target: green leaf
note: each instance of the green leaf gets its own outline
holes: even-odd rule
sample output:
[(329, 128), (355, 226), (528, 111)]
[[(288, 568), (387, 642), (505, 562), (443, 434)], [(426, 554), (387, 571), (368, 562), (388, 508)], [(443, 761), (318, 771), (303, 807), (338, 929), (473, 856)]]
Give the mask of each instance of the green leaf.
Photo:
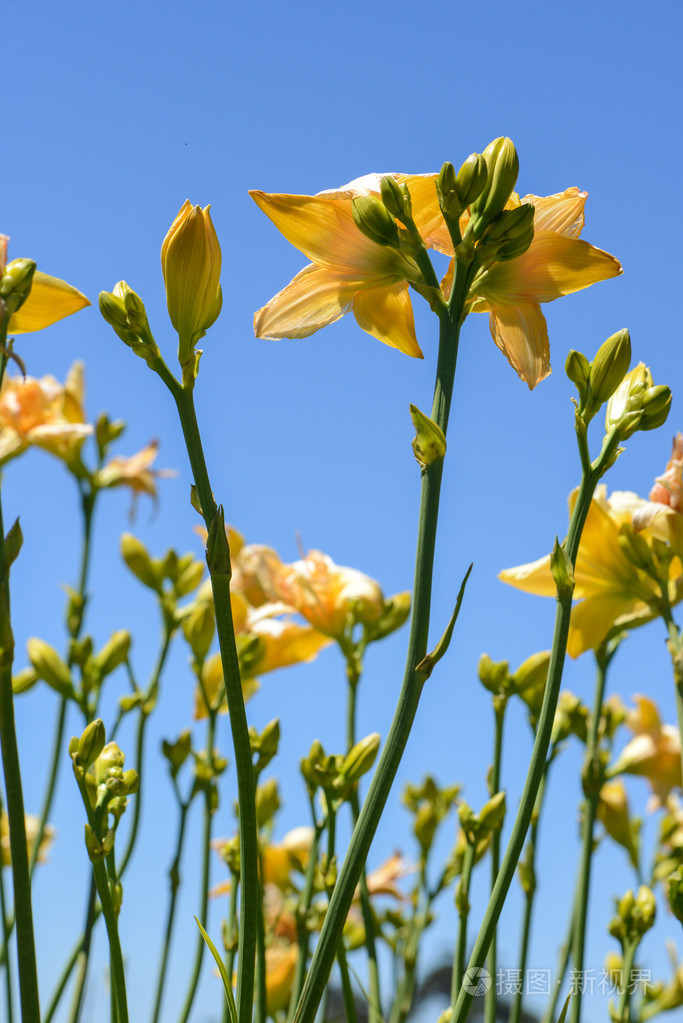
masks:
[(224, 962), (208, 934), (197, 917), (195, 915), (195, 920), (202, 936), (212, 955), (218, 967), (223, 982), (231, 1023), (238, 1023), (238, 1015), (233, 993), (231, 979), (228, 975), (226, 967)]

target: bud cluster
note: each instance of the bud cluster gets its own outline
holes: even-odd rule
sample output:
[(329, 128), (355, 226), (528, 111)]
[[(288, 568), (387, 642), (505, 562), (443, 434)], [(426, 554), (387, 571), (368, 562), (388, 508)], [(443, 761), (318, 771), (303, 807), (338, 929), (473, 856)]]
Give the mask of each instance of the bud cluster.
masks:
[(638, 943), (644, 934), (653, 926), (656, 913), (656, 904), (654, 895), (650, 887), (642, 885), (635, 896), (631, 889), (616, 903), (616, 915), (610, 923), (608, 932), (619, 941), (625, 953), (627, 946)]
[(313, 742), (308, 756), (301, 761), (301, 772), (312, 796), (319, 787), (327, 797), (337, 803), (345, 801), (355, 789), (357, 781), (370, 770), (376, 758), (380, 743), (379, 733), (372, 733), (354, 745), (346, 755), (326, 755), (321, 743), (317, 739)]

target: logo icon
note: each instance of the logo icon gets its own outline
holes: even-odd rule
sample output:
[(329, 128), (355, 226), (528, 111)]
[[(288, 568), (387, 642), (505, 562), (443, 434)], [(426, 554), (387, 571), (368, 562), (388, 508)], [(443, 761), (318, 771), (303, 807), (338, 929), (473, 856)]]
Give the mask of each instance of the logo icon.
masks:
[(466, 993), (476, 996), (484, 995), (491, 987), (492, 981), (491, 974), (484, 968), (474, 968), (466, 970), (462, 983), (462, 987)]

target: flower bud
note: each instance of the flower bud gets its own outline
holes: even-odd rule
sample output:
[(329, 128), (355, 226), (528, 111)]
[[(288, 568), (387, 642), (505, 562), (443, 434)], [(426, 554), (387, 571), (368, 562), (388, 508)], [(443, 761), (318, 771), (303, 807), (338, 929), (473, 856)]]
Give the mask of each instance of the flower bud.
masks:
[(484, 156), (478, 153), (473, 153), (462, 163), (455, 180), (454, 189), (463, 209), (478, 199), (486, 185), (488, 174), (486, 160)]
[(590, 367), (590, 391), (593, 402), (599, 407), (611, 397), (621, 383), (628, 370), (631, 359), (631, 342), (628, 330), (622, 329), (606, 340), (600, 347)]
[(101, 719), (96, 719), (87, 726), (80, 737), (77, 741), (77, 755), (80, 767), (87, 768), (95, 762), (102, 752), (106, 741), (105, 730), (103, 723)]
[(506, 810), (506, 799), (504, 791), (498, 791), (484, 806), (479, 815), (479, 819), (480, 827), (484, 833), (489, 832), (494, 832), (500, 829), (502, 826)]
[(485, 228), (503, 212), (513, 190), (518, 176), (519, 164), (515, 146), (509, 138), (500, 137), (491, 142), (482, 153), (486, 163), (487, 177), (485, 187), (471, 207), (472, 222), (475, 240), (481, 238)]
[(382, 201), (372, 195), (360, 195), (353, 198), (352, 203), (352, 215), (357, 228), (367, 237), (378, 245), (387, 246), (393, 246), (398, 245), (398, 230), (395, 220)]
[(414, 405), (410, 404), (411, 419), (416, 430), (416, 435), (412, 443), (414, 455), (419, 465), (424, 469), (435, 461), (443, 460), (446, 450), (446, 440), (443, 431), (434, 421)]
[(639, 429), (644, 431), (658, 428), (667, 420), (671, 405), (672, 397), (670, 388), (665, 385), (656, 385), (648, 390), (643, 398), (643, 415), (640, 421)]
[(380, 744), (380, 734), (372, 733), (353, 746), (343, 761), (342, 772), (348, 782), (354, 782), (370, 770), (375, 760)]
[(498, 693), (503, 691), (507, 686), (509, 678), (509, 661), (493, 662), (489, 655), (485, 653), (480, 658), (477, 671), (479, 679), (485, 688), (492, 693)]
[(54, 648), (39, 638), (30, 638), (27, 643), (27, 650), (30, 662), (40, 678), (41, 678), (61, 695), (66, 697), (73, 696), (73, 688), (70, 670)]
[(653, 430), (664, 423), (669, 413), (671, 402), (671, 393), (669, 388), (664, 385), (654, 385), (650, 371), (643, 363), (639, 364), (627, 374), (608, 402), (606, 417), (606, 429), (608, 433), (617, 428), (621, 440), (628, 438), (637, 430)]
[(409, 189), (406, 183), (399, 183), (392, 177), (388, 175), (381, 178), (380, 189), (382, 201), (389, 214), (408, 226), (412, 220), (412, 204)]
[(581, 402), (583, 403), (585, 399), (590, 373), (590, 365), (589, 361), (583, 353), (572, 349), (568, 354), (565, 366), (565, 371), (568, 378), (577, 388)]
[(676, 870), (669, 876), (666, 883), (667, 897), (672, 911), (678, 920), (683, 922), (683, 866), (678, 866)]
[(6, 312), (10, 315), (18, 310), (28, 297), (30, 293), (36, 266), (35, 261), (23, 257), (12, 261), (5, 266), (0, 278), (0, 299), (4, 304)]
[(437, 196), (440, 208), (445, 217), (457, 220), (463, 212), (464, 206), (456, 188), (457, 179), (453, 164), (445, 161), (436, 179), (436, 186)]
[(114, 633), (93, 659), (92, 668), (95, 674), (101, 679), (112, 673), (117, 667), (126, 662), (131, 644), (131, 637), (129, 632), (124, 629)]
[(630, 523), (624, 523), (620, 528), (617, 540), (622, 553), (637, 567), (648, 573), (653, 572), (654, 566), (652, 551), (646, 539), (639, 533), (635, 533)]
[(221, 250), (210, 216), (210, 207), (193, 206), (186, 199), (168, 232), (161, 247), (161, 261), (170, 319), (179, 336), (179, 360), (183, 366), (194, 359), (194, 346), (216, 320), (221, 310), (222, 296), (220, 285), (221, 261)]
[(121, 553), (126, 564), (133, 574), (145, 585), (156, 592), (161, 592), (161, 576), (143, 543), (130, 534), (123, 534), (121, 538)]

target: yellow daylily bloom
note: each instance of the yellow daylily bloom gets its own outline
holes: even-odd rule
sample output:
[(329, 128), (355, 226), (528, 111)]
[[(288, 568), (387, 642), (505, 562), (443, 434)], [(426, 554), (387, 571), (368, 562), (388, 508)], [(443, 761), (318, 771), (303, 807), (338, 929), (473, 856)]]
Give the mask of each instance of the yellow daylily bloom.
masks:
[[(377, 339), (413, 357), (423, 358), (416, 336), (408, 282), (422, 283), (422, 275), (413, 259), (386, 245), (381, 245), (366, 237), (353, 222), (352, 201), (357, 196), (380, 193), (380, 175), (374, 174), (356, 179), (340, 189), (324, 191), (313, 196), (264, 193), (254, 190), (250, 194), (259, 207), (294, 246), (302, 251), (311, 261), (285, 288), (254, 316), (256, 337), (271, 339), (307, 337), (352, 311), (360, 327)], [(391, 174), (397, 181), (407, 183), (411, 193), (415, 223), (423, 237), (429, 237), (442, 217), (435, 199), (435, 175)]]
[(315, 833), (311, 827), (300, 826), (287, 833), (279, 843), (271, 843), (265, 846), (262, 851), (262, 878), (264, 885), (273, 885), (283, 891), (291, 888), (291, 874), (293, 870), (304, 871), (308, 862)]
[(666, 803), (672, 788), (682, 786), (680, 733), (677, 727), (667, 724), (662, 724), (656, 704), (646, 696), (636, 694), (633, 698), (637, 708), (627, 715), (626, 723), (634, 733), (634, 737), (622, 751), (614, 765), (610, 766), (608, 773), (611, 777), (624, 773), (647, 777), (653, 790), (657, 805)]
[[(551, 372), (547, 323), (539, 305), (546, 303), (622, 273), (622, 268), (616, 257), (579, 239), (585, 222), (584, 210), (587, 194), (572, 186), (563, 192), (544, 197), (529, 194), (521, 198), (513, 192), (505, 208), (512, 209), (527, 203), (534, 205), (534, 237), (526, 253), (510, 260), (493, 264), (475, 277), (469, 295), (471, 312), (488, 312), (492, 338), (520, 377), (532, 389)], [(452, 244), (445, 226), (431, 234), (430, 243), (440, 251), (453, 256)], [(441, 285), (449, 294), (452, 281), (452, 266)], [(460, 222), (464, 231), (469, 218), (466, 213)]]
[(161, 469), (152, 469), (151, 466), (158, 453), (159, 441), (153, 440), (144, 448), (132, 456), (116, 456), (111, 458), (97, 474), (98, 485), (103, 488), (126, 486), (131, 487), (134, 497), (144, 492), (154, 499), (157, 497), (156, 480), (163, 477), (172, 477), (176, 475), (175, 470)]
[(93, 432), (92, 426), (84, 422), (83, 395), (83, 365), (77, 362), (71, 368), (63, 385), (49, 374), (41, 378), (4, 376), (0, 393), (0, 465), (19, 454), (32, 445), (42, 448), (67, 461), (76, 456), (85, 438)]
[[(574, 598), (581, 602), (573, 607), (567, 647), (568, 654), (575, 658), (588, 649), (595, 649), (606, 639), (613, 628), (621, 630), (647, 622), (657, 615), (656, 604), (659, 594), (656, 583), (627, 557), (618, 542), (621, 526), (631, 523), (633, 514), (646, 503), (635, 494), (628, 492), (614, 492), (608, 500), (604, 484), (597, 488), (586, 519), (576, 562)], [(531, 563), (505, 570), (498, 575), (501, 580), (526, 592), (544, 596), (556, 597), (556, 588), (550, 569), (550, 555)], [(679, 557), (671, 560), (669, 597), (673, 606), (683, 598), (683, 569)], [(569, 501), (571, 515), (578, 491), (573, 491)]]
[[(38, 331), (70, 315), (91, 304), (89, 300), (79, 291), (64, 281), (37, 270), (34, 272), (30, 294), (22, 306), (9, 318), (8, 333), (13, 335)], [(10, 268), (15, 260), (6, 265)]]

